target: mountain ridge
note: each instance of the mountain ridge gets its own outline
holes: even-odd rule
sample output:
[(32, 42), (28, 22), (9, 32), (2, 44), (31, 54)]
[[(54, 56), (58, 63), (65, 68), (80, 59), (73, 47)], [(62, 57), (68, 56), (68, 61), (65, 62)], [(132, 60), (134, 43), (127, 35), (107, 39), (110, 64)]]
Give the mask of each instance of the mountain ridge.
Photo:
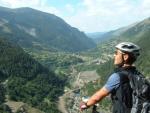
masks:
[[(1, 31), (0, 34), (2, 36), (8, 37), (6, 38), (10, 39), (14, 39), (20, 46), (25, 47), (29, 46), (30, 47), (36, 48), (36, 46), (40, 47), (42, 49), (46, 48), (49, 49), (54, 48), (57, 50), (61, 50), (65, 51), (76, 52), (86, 50), (92, 48), (96, 46), (94, 42), (84, 34), (85, 33), (80, 31), (76, 28), (72, 27), (68, 24), (62, 19), (52, 14), (47, 13), (30, 8), (8, 9), (1, 10), (4, 7), (1, 7), (0, 10), (0, 20), (1, 24), (4, 20), (8, 22), (7, 23), (0, 26)], [(6, 28), (11, 32), (4, 32), (4, 27), (6, 30)]]
[(96, 37), (98, 38), (93, 39), (98, 43), (102, 43), (100, 42), (106, 41), (110, 39), (112, 39), (118, 37), (118, 38), (125, 37), (130, 37), (131, 34), (131, 36), (133, 35), (137, 35), (143, 32), (145, 32), (145, 31), (150, 29), (150, 17), (149, 17), (147, 18), (146, 18), (138, 22), (136, 22), (127, 26), (119, 28), (118, 29), (107, 32), (105, 32), (105, 33), (98, 36)]

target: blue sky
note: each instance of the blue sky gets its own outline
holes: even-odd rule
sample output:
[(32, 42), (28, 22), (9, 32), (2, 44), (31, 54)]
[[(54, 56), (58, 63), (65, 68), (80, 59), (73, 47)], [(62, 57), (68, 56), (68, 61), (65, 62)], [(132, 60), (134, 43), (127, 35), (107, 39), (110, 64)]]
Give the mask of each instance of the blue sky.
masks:
[(46, 12), (54, 14), (65, 20), (66, 22), (72, 26), (77, 28), (82, 31), (87, 32), (102, 32), (112, 30), (129, 25), (142, 20), (146, 18), (150, 17), (150, 0), (0, 0), (0, 6), (2, 6), (12, 8), (25, 7), (29, 7), (40, 10)]
[(52, 3), (53, 6), (58, 8), (63, 7), (67, 4), (76, 5), (79, 3), (80, 3), (81, 0), (48, 0), (47, 2), (50, 6)]

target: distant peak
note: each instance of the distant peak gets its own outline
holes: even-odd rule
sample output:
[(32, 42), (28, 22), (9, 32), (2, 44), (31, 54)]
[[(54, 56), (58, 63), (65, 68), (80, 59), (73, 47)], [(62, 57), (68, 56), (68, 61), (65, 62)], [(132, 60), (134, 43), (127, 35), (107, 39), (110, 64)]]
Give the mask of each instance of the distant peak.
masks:
[(0, 5), (0, 10), (7, 11), (11, 11), (13, 9), (5, 7), (1, 6)]
[(38, 10), (28, 7), (23, 7), (19, 8), (16, 8), (13, 10), (21, 12), (32, 11), (36, 11)]

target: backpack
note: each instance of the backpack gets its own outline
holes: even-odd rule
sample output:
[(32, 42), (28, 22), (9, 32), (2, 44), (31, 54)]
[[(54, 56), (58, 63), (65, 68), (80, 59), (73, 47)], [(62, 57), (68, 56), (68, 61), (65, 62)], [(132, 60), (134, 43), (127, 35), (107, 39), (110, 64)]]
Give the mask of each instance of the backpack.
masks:
[(119, 72), (119, 75), (122, 75), (123, 74), (127, 76), (129, 80), (130, 85), (132, 90), (132, 104), (131, 113), (150, 113), (150, 81), (144, 77), (145, 76), (141, 74), (141, 73), (134, 69), (135, 70), (123, 70)]

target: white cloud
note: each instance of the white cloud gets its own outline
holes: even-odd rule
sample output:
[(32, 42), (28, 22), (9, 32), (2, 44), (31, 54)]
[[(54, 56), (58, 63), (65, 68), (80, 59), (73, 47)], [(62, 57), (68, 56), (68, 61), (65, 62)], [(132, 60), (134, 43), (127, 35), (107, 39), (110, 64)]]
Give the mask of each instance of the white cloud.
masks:
[(32, 7), (41, 5), (41, 0), (0, 0), (0, 4), (1, 3), (7, 7), (7, 6), (13, 8), (21, 7), (32, 6)]
[(67, 12), (74, 13), (75, 11), (74, 7), (70, 4), (66, 4), (65, 9), (66, 7)]
[[(75, 15), (70, 18), (67, 18), (68, 22), (72, 25), (78, 28), (79, 28), (84, 31), (90, 31), (88, 32), (100, 31), (108, 29), (114, 29), (111, 26), (117, 25), (116, 24), (118, 20), (118, 15), (122, 15), (122, 14), (130, 9), (130, 5), (129, 7), (124, 0), (124, 2), (114, 2), (118, 0), (115, 0), (84, 0), (83, 5), (85, 8), (85, 9), (79, 12)], [(123, 6), (124, 4), (124, 8)], [(112, 2), (109, 2), (110, 1)]]
[(83, 0), (83, 4), (84, 8), (83, 10), (77, 13), (73, 16), (69, 18), (66, 18), (66, 19), (71, 25), (81, 29), (79, 30), (81, 30), (89, 32), (102, 31), (106, 31), (116, 29), (120, 27), (126, 26), (133, 23), (141, 20), (145, 18), (150, 16), (150, 1), (148, 0), (140, 0), (136, 1), (128, 0)]
[(150, 0), (143, 0), (142, 7), (141, 5), (141, 9), (140, 12), (142, 10), (143, 15), (148, 16), (150, 16)]
[(143, 0), (142, 6), (144, 7), (142, 8), (148, 8), (149, 10), (150, 4), (150, 0)]
[(12, 8), (26, 7), (30, 7), (36, 9), (46, 12), (48, 12), (58, 15), (60, 14), (60, 11), (55, 8), (55, 7), (47, 5), (47, 0), (0, 0), (1, 7), (2, 6)]
[(83, 4), (86, 8), (88, 14), (91, 15), (97, 15), (101, 16), (105, 15), (104, 16), (108, 15), (112, 15), (115, 13), (113, 12), (119, 13), (123, 11), (124, 9), (128, 9), (129, 7), (126, 2), (125, 0), (120, 1), (122, 0), (84, 0)]

